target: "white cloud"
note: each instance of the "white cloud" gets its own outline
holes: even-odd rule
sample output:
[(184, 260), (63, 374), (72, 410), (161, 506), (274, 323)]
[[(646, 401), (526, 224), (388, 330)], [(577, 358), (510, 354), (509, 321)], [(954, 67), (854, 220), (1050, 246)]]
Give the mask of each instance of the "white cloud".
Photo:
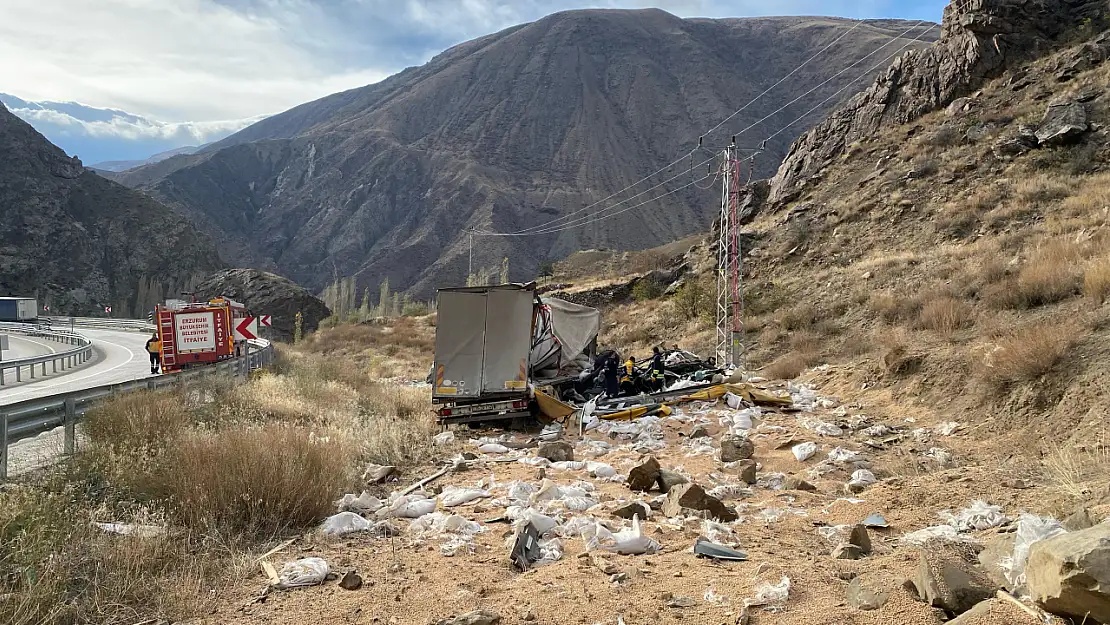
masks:
[(196, 122), (161, 122), (133, 116), (113, 116), (110, 121), (92, 121), (80, 119), (66, 113), (48, 109), (12, 108), (12, 112), (34, 126), (53, 127), (58, 132), (83, 135), (98, 138), (118, 138), (137, 141), (147, 139), (177, 142), (183, 145), (199, 145), (223, 138), (263, 118), (264, 116), (235, 120)]
[[(122, 108), (152, 118), (180, 121), (237, 119), (273, 113), (334, 92), (375, 82), (406, 66), (422, 63), (445, 47), (560, 10), (589, 7), (638, 8), (655, 5), (679, 15), (714, 17), (752, 15), (818, 13), (861, 17), (908, 10), (923, 3), (902, 2), (903, 9), (894, 8), (900, 0), (784, 0), (774, 3), (757, 0), (370, 0), (3, 0), (0, 35), (0, 90), (33, 100), (78, 100), (98, 106)], [(937, 18), (942, 0), (925, 0), (924, 4), (937, 5)]]

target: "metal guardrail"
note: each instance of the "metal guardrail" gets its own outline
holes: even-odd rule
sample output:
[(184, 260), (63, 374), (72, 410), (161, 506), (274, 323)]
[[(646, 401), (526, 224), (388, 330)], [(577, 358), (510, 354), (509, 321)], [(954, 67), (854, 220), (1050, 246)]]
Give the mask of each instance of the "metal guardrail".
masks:
[(0, 480), (7, 478), (9, 444), (32, 437), (60, 426), (64, 427), (63, 454), (72, 455), (76, 448), (75, 426), (78, 420), (98, 401), (118, 394), (144, 390), (155, 390), (181, 385), (201, 377), (223, 373), (246, 378), (252, 370), (271, 364), (274, 356), (273, 346), (267, 340), (251, 340), (253, 349), (247, 354), (215, 364), (162, 376), (96, 387), (0, 406)]
[(47, 376), (47, 365), (51, 364), (53, 373), (78, 366), (86, 362), (92, 357), (93, 347), (90, 340), (79, 334), (62, 330), (55, 330), (36, 325), (23, 323), (0, 323), (0, 332), (39, 337), (75, 346), (71, 349), (44, 355), (4, 361), (0, 361), (0, 387), (7, 383), (5, 372), (14, 370), (16, 382), (22, 382), (25, 368), (31, 379), (35, 378), (36, 368), (41, 365), (41, 376)]
[(69, 327), (74, 330), (78, 328), (102, 329), (111, 330), (145, 332), (151, 332), (155, 329), (155, 325), (145, 320), (79, 317), (39, 317), (41, 322), (53, 329)]

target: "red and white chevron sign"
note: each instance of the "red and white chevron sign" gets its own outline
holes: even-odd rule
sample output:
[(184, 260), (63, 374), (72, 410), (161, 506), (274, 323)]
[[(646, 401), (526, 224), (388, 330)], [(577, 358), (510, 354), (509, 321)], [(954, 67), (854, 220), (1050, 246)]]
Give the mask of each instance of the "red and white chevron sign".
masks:
[(234, 338), (238, 341), (258, 339), (258, 321), (256, 317), (247, 317), (238, 320), (234, 327)]
[(258, 318), (261, 326), (266, 327), (272, 327), (272, 315), (260, 315)]

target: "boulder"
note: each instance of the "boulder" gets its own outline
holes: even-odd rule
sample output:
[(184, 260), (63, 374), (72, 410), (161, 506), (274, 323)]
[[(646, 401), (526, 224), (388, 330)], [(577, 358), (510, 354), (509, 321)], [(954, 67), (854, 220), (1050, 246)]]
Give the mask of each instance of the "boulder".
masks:
[(1021, 124), (1016, 132), (1008, 134), (998, 139), (992, 146), (992, 150), (997, 157), (1003, 160), (1026, 153), (1038, 147), (1039, 143), (1035, 129)]
[(876, 610), (882, 607), (888, 601), (888, 594), (879, 591), (864, 585), (860, 577), (856, 577), (850, 583), (847, 589), (847, 600), (849, 605), (853, 608), (865, 611)]
[(1101, 524), (1087, 529), (1066, 533), (1034, 543), (1031, 548), (1025, 570), (1027, 591), (1040, 606), (1051, 612), (1081, 620), (1110, 623), (1110, 524)]
[(985, 541), (982, 550), (978, 555), (978, 561), (980, 566), (986, 573), (992, 582), (999, 587), (1010, 589), (1010, 583), (1006, 576), (1006, 571), (1003, 567), (1003, 562), (1007, 562), (1012, 557), (1017, 534), (1009, 533), (995, 536)]
[(747, 459), (738, 462), (736, 466), (737, 473), (741, 481), (749, 485), (757, 483), (757, 463), (751, 459)]
[(659, 479), (661, 471), (661, 468), (658, 462), (653, 456), (649, 456), (643, 463), (630, 470), (627, 484), (630, 489), (636, 491), (645, 492), (650, 491)]
[(783, 483), (783, 490), (796, 490), (808, 492), (813, 492), (817, 491), (817, 487), (807, 481), (796, 476), (788, 476)]
[(1050, 104), (1046, 111), (1041, 124), (1037, 129), (1036, 136), (1040, 145), (1061, 145), (1071, 143), (1075, 141), (1090, 129), (1087, 114), (1084, 105), (1072, 99), (1068, 99), (1057, 103)]
[(642, 520), (648, 519), (651, 513), (651, 509), (649, 505), (642, 502), (633, 502), (617, 509), (612, 512), (613, 516), (620, 518), (631, 520), (634, 516), (638, 516)]
[(725, 435), (720, 440), (721, 448), (720, 457), (721, 461), (727, 463), (750, 459), (754, 454), (754, 443), (745, 436)]
[(657, 480), (659, 490), (664, 493), (669, 493), (675, 486), (688, 483), (689, 481), (686, 477), (676, 472), (668, 470), (661, 470)]
[(194, 288), (195, 296), (202, 300), (223, 296), (242, 303), (254, 314), (267, 314), (272, 316), (272, 326), (266, 330), (269, 338), (291, 341), (295, 333), (295, 319), (298, 312), (302, 314), (302, 330), (305, 335), (318, 329), (319, 322), (333, 313), (329, 308), (309, 291), (285, 277), (255, 269), (228, 269), (210, 276)]
[(568, 462), (574, 460), (574, 449), (572, 445), (563, 441), (541, 443), (536, 454), (553, 462)]
[(739, 518), (735, 510), (727, 506), (718, 499), (709, 495), (699, 485), (687, 483), (675, 486), (669, 491), (663, 507), (663, 513), (668, 517), (680, 517), (687, 516), (690, 511), (694, 511), (695, 515), (721, 522), (731, 522)]
[(943, 609), (950, 614), (961, 614), (994, 595), (997, 587), (984, 573), (973, 566), (956, 551), (942, 548), (934, 548), (921, 552), (912, 585), (919, 599), (931, 606)]

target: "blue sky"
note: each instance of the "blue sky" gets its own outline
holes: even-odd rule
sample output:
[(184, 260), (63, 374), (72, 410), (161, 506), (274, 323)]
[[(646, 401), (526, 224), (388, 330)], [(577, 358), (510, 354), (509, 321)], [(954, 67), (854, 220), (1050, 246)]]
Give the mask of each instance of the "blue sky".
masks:
[(632, 0), (85, 0), (3, 0), (5, 18), (0, 23), (0, 91), (27, 100), (77, 101), (94, 107), (119, 109), (144, 117), (154, 129), (122, 125), (128, 133), (167, 132), (161, 123), (202, 123), (231, 128), (240, 120), (271, 114), (338, 91), (372, 83), (406, 67), (422, 63), (449, 46), (561, 10), (585, 8), (661, 8), (682, 17), (735, 17), (765, 15), (833, 15), (856, 18), (887, 17), (940, 21), (945, 2), (893, 0), (657, 0), (650, 2)]

